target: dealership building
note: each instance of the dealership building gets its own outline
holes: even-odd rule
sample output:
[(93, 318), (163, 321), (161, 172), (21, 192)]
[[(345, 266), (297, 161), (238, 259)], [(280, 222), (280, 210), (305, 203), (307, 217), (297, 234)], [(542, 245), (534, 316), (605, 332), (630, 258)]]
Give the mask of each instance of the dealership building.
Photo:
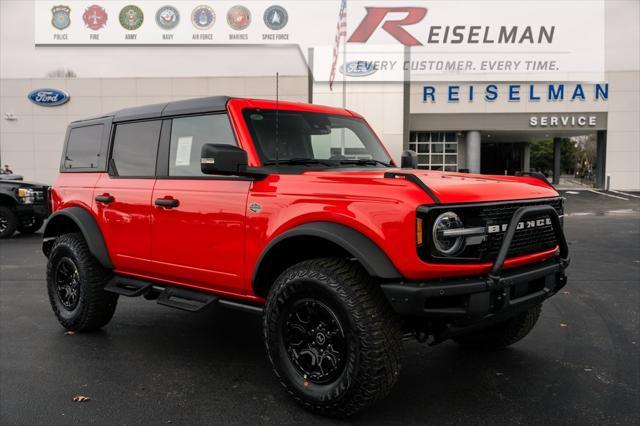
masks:
[[(51, 184), (56, 177), (67, 123), (80, 118), (133, 106), (203, 96), (223, 95), (274, 99), (276, 94), (275, 74), (279, 73), (279, 99), (339, 106), (345, 102), (347, 108), (365, 116), (398, 163), (404, 149), (417, 151), (419, 167), (435, 170), (462, 171), (492, 174), (513, 174), (519, 171), (531, 171), (531, 146), (545, 140), (554, 140), (556, 159), (553, 179), (558, 182), (561, 138), (589, 135), (596, 145), (595, 187), (619, 190), (640, 190), (640, 77), (638, 3), (633, 1), (613, 1), (605, 7), (605, 67), (603, 78), (597, 81), (439, 81), (378, 82), (370, 83), (349, 82), (344, 97), (338, 80), (331, 91), (327, 82), (316, 82), (298, 47), (241, 46), (36, 46), (33, 39), (33, 2), (2, 1), (0, 13), (2, 69), (0, 74), (0, 162), (27, 179)], [(69, 95), (69, 102), (53, 107), (36, 105), (27, 98), (32, 91), (45, 88), (63, 91)], [(76, 77), (45, 77), (55, 69), (72, 70)]]

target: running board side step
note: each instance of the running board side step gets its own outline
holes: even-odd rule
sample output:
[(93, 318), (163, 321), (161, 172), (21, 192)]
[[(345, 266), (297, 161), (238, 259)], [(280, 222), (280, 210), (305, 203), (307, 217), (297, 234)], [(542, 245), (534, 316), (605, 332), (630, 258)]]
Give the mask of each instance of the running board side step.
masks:
[(159, 296), (157, 299), (158, 304), (175, 308), (191, 312), (195, 312), (200, 310), (214, 302), (218, 301), (219, 297), (209, 294), (183, 289), (170, 287), (165, 289)]
[(115, 275), (103, 289), (106, 291), (129, 297), (136, 297), (144, 294), (150, 290), (153, 285), (151, 282), (146, 281), (129, 277)]
[(183, 288), (173, 287), (168, 287), (162, 284), (130, 277), (119, 275), (115, 275), (104, 288), (105, 291), (115, 293), (122, 296), (131, 297), (143, 296), (148, 300), (156, 300), (158, 304), (190, 312), (196, 312), (216, 302), (227, 308), (248, 312), (261, 314), (263, 310), (262, 307), (234, 300), (222, 299), (218, 296), (208, 293)]

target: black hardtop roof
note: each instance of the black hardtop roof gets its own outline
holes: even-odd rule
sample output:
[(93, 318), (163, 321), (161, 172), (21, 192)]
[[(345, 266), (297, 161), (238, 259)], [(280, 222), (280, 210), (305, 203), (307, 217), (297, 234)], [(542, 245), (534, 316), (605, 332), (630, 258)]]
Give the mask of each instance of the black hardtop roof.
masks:
[(217, 112), (226, 110), (226, 105), (230, 97), (226, 96), (214, 96), (212, 97), (207, 97), (190, 99), (128, 108), (109, 113), (102, 114), (76, 121), (78, 122), (101, 119), (102, 118), (112, 118), (114, 122), (164, 117), (169, 116), (208, 112)]

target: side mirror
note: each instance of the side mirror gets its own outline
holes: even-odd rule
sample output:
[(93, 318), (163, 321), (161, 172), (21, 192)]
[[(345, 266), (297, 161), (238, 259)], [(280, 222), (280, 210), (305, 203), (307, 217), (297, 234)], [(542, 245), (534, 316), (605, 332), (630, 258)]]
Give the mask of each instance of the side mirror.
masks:
[(232, 175), (243, 175), (248, 163), (247, 152), (236, 146), (223, 144), (203, 144), (201, 151), (201, 159), (200, 161), (202, 173), (207, 174)]
[(418, 159), (417, 153), (412, 150), (406, 150), (402, 152), (401, 161), (401, 168), (406, 169), (417, 169)]

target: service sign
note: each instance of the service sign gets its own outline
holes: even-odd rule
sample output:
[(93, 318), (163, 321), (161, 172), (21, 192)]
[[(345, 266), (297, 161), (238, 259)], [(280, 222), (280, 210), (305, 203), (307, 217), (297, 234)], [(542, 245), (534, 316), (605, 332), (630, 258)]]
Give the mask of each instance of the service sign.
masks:
[(571, 0), (545, 1), (518, 0), (512, 1), (392, 1), (362, 0), (334, 1), (330, 0), (234, 1), (203, 2), (199, 1), (73, 1), (35, 1), (35, 44), (40, 45), (92, 45), (96, 46), (131, 45), (298, 45), (305, 56), (313, 48), (312, 68), (317, 81), (345, 80), (350, 81), (404, 81), (407, 77), (415, 80), (488, 81), (598, 81), (604, 78), (604, 3), (600, 0), (578, 2)]

